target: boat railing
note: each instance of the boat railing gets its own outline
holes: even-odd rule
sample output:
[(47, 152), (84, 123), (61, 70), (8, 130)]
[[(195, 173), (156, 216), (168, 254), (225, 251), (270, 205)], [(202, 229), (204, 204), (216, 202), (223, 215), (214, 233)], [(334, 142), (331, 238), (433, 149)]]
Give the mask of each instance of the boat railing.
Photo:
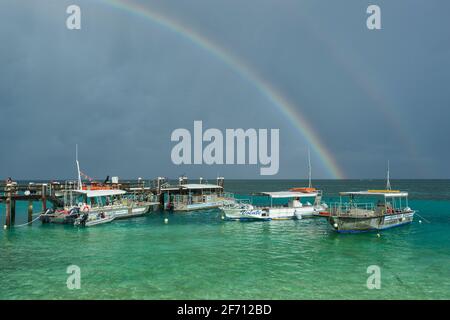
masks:
[(206, 195), (175, 195), (173, 198), (173, 202), (175, 205), (180, 204), (187, 204), (202, 203), (213, 202), (218, 200), (218, 198), (216, 194), (210, 194)]
[(220, 196), (223, 198), (227, 200), (234, 200), (236, 199), (234, 193), (229, 192), (225, 192)]
[(242, 207), (246, 207), (252, 204), (250, 199), (238, 199), (234, 198), (229, 200), (224, 200), (222, 206), (224, 208), (229, 208)]
[(331, 216), (357, 216), (359, 217), (363, 216), (371, 216), (375, 215), (375, 205), (372, 203), (343, 203), (339, 202), (337, 203), (332, 203), (329, 205)]

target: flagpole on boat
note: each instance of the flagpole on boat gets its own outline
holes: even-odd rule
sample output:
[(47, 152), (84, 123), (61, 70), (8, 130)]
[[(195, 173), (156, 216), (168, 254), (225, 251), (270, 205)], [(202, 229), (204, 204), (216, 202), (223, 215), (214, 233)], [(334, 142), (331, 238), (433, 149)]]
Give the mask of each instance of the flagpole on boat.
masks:
[(311, 177), (312, 175), (310, 154), (310, 149), (308, 146), (308, 177), (309, 181), (308, 188), (312, 188), (312, 184)]
[(387, 190), (391, 190), (390, 177), (390, 163), (388, 159), (387, 175), (387, 179), (386, 188)]
[(78, 144), (76, 144), (76, 162), (78, 174), (78, 189), (81, 190), (82, 190), (82, 185), (81, 174), (80, 167), (78, 159)]

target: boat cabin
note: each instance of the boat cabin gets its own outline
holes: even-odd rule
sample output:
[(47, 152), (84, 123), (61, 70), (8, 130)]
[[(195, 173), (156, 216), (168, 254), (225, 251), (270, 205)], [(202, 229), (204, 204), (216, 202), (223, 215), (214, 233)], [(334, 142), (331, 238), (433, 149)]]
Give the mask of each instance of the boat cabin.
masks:
[(80, 206), (87, 206), (90, 208), (95, 208), (108, 206), (112, 206), (118, 204), (122, 204), (123, 199), (123, 195), (125, 195), (127, 191), (119, 190), (69, 190), (64, 193), (64, 205), (67, 209), (69, 207)]
[(332, 215), (344, 215), (367, 216), (380, 216), (388, 214), (396, 214), (411, 210), (408, 205), (408, 193), (396, 190), (368, 190), (366, 191), (342, 192), (340, 194), (340, 202), (332, 205)]
[(161, 188), (161, 192), (166, 193), (165, 202), (165, 208), (168, 209), (178, 211), (182, 211), (211, 208), (218, 207), (222, 204), (221, 199), (223, 196), (223, 187), (219, 185), (198, 183), (200, 184), (182, 184), (175, 186)]
[[(310, 202), (302, 203), (301, 199), (308, 198), (315, 198), (320, 194), (317, 192), (308, 192), (308, 193), (297, 191), (279, 191), (275, 192), (261, 192), (260, 195), (268, 197), (270, 200), (270, 208), (279, 207), (300, 208), (306, 205), (312, 205)], [(286, 204), (286, 200), (289, 202)]]

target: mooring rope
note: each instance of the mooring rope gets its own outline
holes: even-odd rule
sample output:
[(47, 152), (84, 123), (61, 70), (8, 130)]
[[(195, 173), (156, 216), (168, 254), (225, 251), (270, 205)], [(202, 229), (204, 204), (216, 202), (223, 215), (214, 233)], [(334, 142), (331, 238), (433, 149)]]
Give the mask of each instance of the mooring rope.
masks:
[(425, 222), (430, 223), (432, 223), (417, 213), (417, 211), (414, 213), (425, 221)]
[(21, 227), (26, 226), (33, 223), (34, 221), (38, 220), (41, 216), (43, 214), (39, 214), (39, 216), (33, 220), (27, 223), (19, 225), (15, 225), (14, 227)]

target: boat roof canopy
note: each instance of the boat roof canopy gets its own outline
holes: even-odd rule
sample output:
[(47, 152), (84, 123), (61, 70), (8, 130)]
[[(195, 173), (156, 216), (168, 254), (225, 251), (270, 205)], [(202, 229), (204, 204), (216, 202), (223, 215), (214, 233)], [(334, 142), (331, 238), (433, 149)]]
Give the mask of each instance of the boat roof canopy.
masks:
[(369, 190), (365, 191), (345, 192), (341, 192), (340, 195), (345, 196), (351, 196), (349, 195), (358, 196), (383, 196), (387, 198), (402, 197), (407, 197), (409, 193), (396, 190)]
[(189, 189), (222, 189), (222, 186), (211, 184), (185, 184), (180, 186), (182, 187), (180, 188)]
[(272, 198), (288, 198), (307, 197), (312, 197), (317, 196), (317, 193), (310, 193), (312, 192), (306, 193), (302, 192), (284, 191), (279, 191), (277, 192), (261, 192), (262, 195), (266, 195)]
[(289, 191), (296, 192), (310, 193), (314, 193), (318, 191), (316, 188), (310, 187), (293, 187), (295, 188), (290, 188)]
[(164, 187), (166, 188), (161, 188), (161, 190), (169, 191), (173, 190), (173, 191), (182, 189), (191, 190), (210, 189), (223, 189), (223, 187), (218, 185), (212, 184), (185, 184), (181, 185), (175, 186)]
[(89, 198), (100, 197), (106, 196), (110, 196), (121, 195), (126, 194), (126, 191), (120, 190), (75, 190), (74, 192), (85, 195)]

